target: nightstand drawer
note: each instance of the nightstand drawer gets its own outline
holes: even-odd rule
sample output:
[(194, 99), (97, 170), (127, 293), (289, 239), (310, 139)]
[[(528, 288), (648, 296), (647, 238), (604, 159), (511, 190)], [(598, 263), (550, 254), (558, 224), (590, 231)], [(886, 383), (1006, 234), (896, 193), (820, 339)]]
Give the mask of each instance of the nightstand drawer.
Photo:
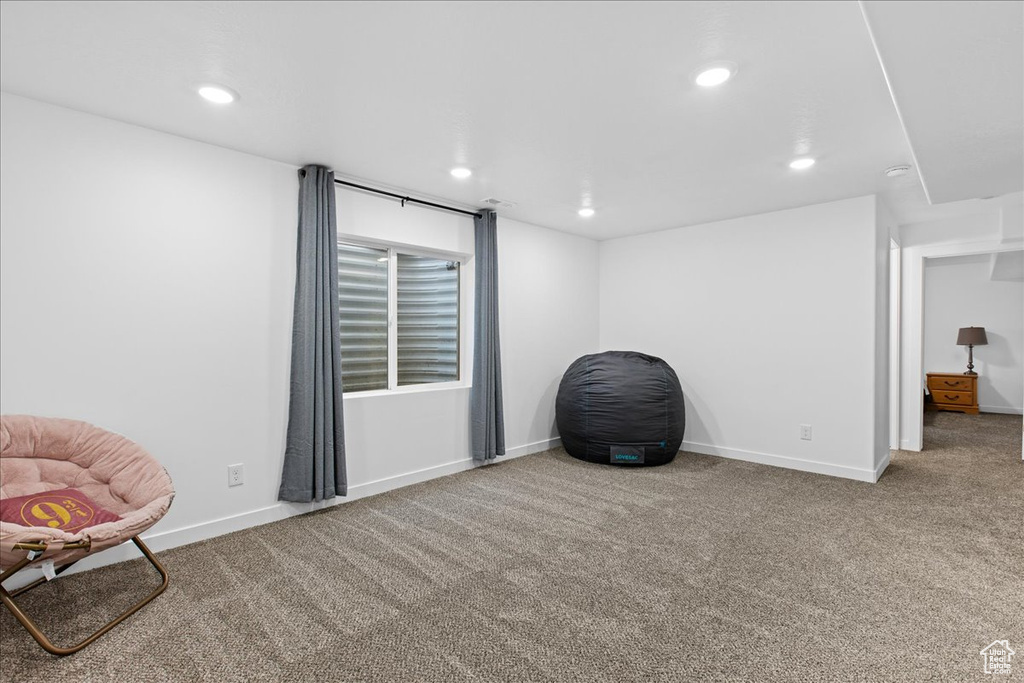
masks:
[(944, 391), (953, 392), (962, 391), (971, 392), (973, 389), (973, 379), (968, 377), (942, 376), (930, 376), (927, 382), (929, 390), (934, 393)]
[(956, 373), (927, 373), (927, 386), (933, 400), (925, 406), (928, 410), (943, 410), (974, 414), (978, 414), (977, 375), (968, 375)]
[(973, 405), (974, 401), (973, 392), (967, 391), (958, 391), (932, 390), (933, 400), (937, 403), (963, 405)]

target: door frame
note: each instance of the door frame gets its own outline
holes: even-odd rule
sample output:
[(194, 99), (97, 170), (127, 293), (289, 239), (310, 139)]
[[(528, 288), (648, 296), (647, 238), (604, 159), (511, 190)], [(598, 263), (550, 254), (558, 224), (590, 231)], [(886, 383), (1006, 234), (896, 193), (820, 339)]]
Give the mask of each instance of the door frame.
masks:
[(890, 450), (900, 449), (900, 416), (901, 412), (900, 393), (901, 298), (902, 294), (901, 285), (902, 251), (899, 241), (890, 237), (890, 252), (889, 309), (890, 327), (889, 368)]
[(902, 450), (921, 451), (923, 444), (923, 393), (925, 372), (923, 366), (924, 282), (925, 260), (931, 258), (996, 253), (1021, 250), (1023, 245), (1019, 242), (1007, 243), (992, 239), (984, 241), (922, 245), (902, 248), (902, 280), (904, 287), (902, 299), (903, 316), (902, 320), (903, 342), (901, 346), (902, 363), (901, 373), (900, 446)]

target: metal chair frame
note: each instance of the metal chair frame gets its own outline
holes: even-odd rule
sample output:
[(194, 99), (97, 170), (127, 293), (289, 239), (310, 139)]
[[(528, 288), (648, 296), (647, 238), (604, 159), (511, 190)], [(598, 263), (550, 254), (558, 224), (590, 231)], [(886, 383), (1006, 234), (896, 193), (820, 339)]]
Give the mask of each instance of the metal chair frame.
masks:
[[(27, 557), (0, 573), (0, 600), (44, 650), (55, 655), (64, 656), (76, 653), (92, 643), (161, 594), (167, 587), (169, 582), (167, 572), (138, 535), (130, 539), (158, 572), (162, 579), (160, 586), (121, 614), (78, 643), (69, 647), (61, 647), (54, 644), (14, 600), (14, 598), (46, 582), (46, 577), (40, 578), (27, 585), (12, 591), (3, 588), (2, 583), (40, 557), (47, 547), (45, 542), (15, 544), (13, 548), (27, 551)], [(82, 549), (88, 550), (90, 546), (88, 539), (63, 545), (63, 550)], [(77, 560), (57, 569), (55, 573), (60, 574), (75, 564)]]

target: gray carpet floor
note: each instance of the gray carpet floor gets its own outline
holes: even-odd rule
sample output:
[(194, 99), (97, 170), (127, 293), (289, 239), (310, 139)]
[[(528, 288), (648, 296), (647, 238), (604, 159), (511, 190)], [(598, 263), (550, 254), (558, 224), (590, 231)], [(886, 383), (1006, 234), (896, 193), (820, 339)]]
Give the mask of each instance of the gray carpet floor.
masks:
[[(43, 653), (6, 610), (0, 609), (0, 681), (940, 681), (984, 680), (980, 650), (995, 639), (1007, 639), (1020, 655), (1008, 680), (1024, 680), (1024, 478), (1020, 416), (929, 414), (923, 453), (897, 452), (886, 474), (874, 485), (694, 454), (657, 469), (617, 469), (575, 461), (560, 450), (548, 451), (161, 553), (173, 581), (163, 596), (78, 655), (61, 659)], [(131, 599), (128, 593), (156, 583), (139, 561), (66, 577), (23, 596), (26, 605), (60, 642), (90, 627)]]

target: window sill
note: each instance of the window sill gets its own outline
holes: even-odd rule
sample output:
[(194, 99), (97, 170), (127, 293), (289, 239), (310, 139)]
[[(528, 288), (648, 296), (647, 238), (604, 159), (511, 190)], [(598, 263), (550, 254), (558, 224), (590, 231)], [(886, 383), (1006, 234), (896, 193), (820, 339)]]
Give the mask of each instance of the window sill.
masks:
[(430, 393), (442, 391), (463, 390), (469, 390), (472, 384), (460, 381), (418, 385), (400, 387), (392, 389), (363, 391), (343, 394), (343, 400), (361, 399), (423, 393)]

